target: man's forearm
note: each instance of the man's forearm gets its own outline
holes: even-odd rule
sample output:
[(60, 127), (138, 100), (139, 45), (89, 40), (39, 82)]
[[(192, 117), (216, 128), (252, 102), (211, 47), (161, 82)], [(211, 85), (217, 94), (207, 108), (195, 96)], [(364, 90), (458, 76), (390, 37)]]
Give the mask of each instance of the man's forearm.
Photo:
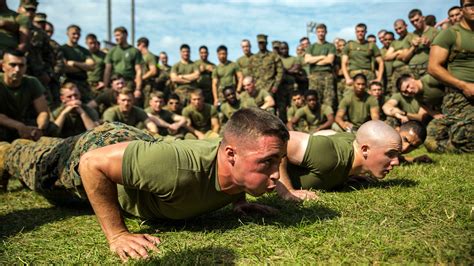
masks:
[(13, 119), (3, 114), (0, 114), (0, 126), (3, 126), (8, 128), (17, 130), (25, 124), (21, 122)]
[(43, 112), (39, 113), (36, 120), (38, 128), (41, 130), (43, 130), (47, 128), (49, 121), (49, 113), (47, 112)]

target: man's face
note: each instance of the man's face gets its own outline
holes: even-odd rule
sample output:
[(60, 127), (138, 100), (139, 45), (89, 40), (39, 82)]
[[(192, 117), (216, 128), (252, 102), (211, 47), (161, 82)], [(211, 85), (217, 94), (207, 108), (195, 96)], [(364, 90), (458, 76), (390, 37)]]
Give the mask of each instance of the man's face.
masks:
[(161, 110), (165, 103), (163, 98), (160, 98), (155, 96), (151, 100), (150, 98), (149, 104), (152, 110), (156, 112), (162, 111)]
[(179, 110), (180, 104), (178, 100), (176, 99), (169, 99), (167, 104), (168, 110), (170, 110), (172, 112), (178, 112)]
[(133, 106), (133, 95), (131, 94), (119, 94), (117, 98), (117, 102), (119, 106), (120, 111), (125, 113), (131, 111), (131, 110)]
[(317, 106), (317, 98), (313, 95), (308, 95), (306, 98), (306, 103), (309, 109), (312, 110), (316, 110)]
[(303, 106), (304, 104), (304, 97), (301, 95), (295, 95), (293, 96), (292, 97), (292, 102), (295, 106), (299, 108)]
[(255, 85), (253, 81), (244, 80), (243, 82), (243, 86), (244, 88), (249, 94), (253, 94), (253, 93), (255, 90)]
[(245, 55), (246, 55), (250, 54), (251, 48), (251, 47), (250, 43), (245, 41), (246, 42), (242, 42), (241, 45), (242, 50)]
[(365, 40), (366, 30), (364, 27), (357, 27), (355, 31), (356, 37), (358, 41), (363, 41)]
[(7, 54), (5, 54), (3, 58), (3, 63), (2, 65), (5, 76), (9, 81), (14, 82), (20, 82), (24, 75), (26, 71), (26, 58), (24, 57), (18, 57), (13, 55)]
[(403, 130), (399, 132), (402, 142), (402, 149), (401, 153), (406, 154), (414, 150), (419, 147), (422, 143), (418, 135), (416, 135), (411, 129), (407, 131)]
[(180, 53), (182, 60), (187, 61), (189, 61), (190, 56), (190, 52), (189, 49), (185, 48), (184, 48), (180, 50)]
[(267, 42), (258, 42), (258, 46), (260, 51), (262, 51), (266, 50)]
[(296, 53), (299, 57), (300, 56), (304, 55), (305, 51), (301, 45), (299, 45), (298, 47), (297, 45)]
[(99, 49), (99, 45), (98, 41), (93, 38), (88, 38), (86, 41), (86, 45), (87, 45), (89, 50), (92, 52), (97, 52)]
[(227, 89), (223, 92), (225, 100), (230, 104), (233, 105), (237, 102), (236, 94), (234, 90), (228, 89)]
[(450, 23), (453, 25), (461, 21), (461, 20), (463, 16), (461, 9), (454, 9), (450, 11), (448, 15)]
[(117, 92), (119, 92), (125, 87), (125, 83), (124, 79), (119, 79), (112, 81), (111, 86), (112, 84), (112, 89)]
[(410, 21), (412, 25), (413, 25), (416, 30), (423, 30), (425, 27), (425, 23), (424, 16), (421, 16), (418, 14), (411, 18), (410, 17)]
[(204, 99), (201, 94), (196, 93), (192, 93), (190, 97), (190, 104), (195, 107), (195, 108), (199, 110), (203, 108), (204, 104)]
[(287, 56), (289, 55), (289, 51), (287, 50), (289, 50), (288, 45), (284, 44), (281, 44), (279, 50), (281, 55), (283, 56)]
[(415, 79), (411, 78), (401, 84), (400, 89), (400, 93), (405, 96), (412, 97), (419, 93), (419, 89)]
[(339, 52), (341, 52), (344, 48), (346, 44), (346, 42), (342, 40), (341, 40), (337, 42), (337, 47), (336, 47)]
[(304, 40), (300, 42), (300, 44), (305, 51), (308, 47), (309, 47), (310, 43), (308, 39), (304, 39)]
[(393, 36), (390, 34), (385, 34), (385, 35), (383, 39), (383, 44), (386, 49), (388, 49), (393, 41), (394, 41), (394, 36)]
[(66, 104), (73, 101), (77, 101), (80, 100), (81, 96), (79, 91), (77, 87), (74, 87), (70, 89), (63, 89), (61, 92), (61, 94), (60, 99), (63, 104)]
[(380, 43), (384, 43), (384, 40), (386, 32), (384, 31), (383, 31), (378, 34), (378, 38), (380, 42)]
[(50, 38), (53, 36), (54, 32), (54, 28), (50, 25), (47, 23), (45, 23), (44, 30)]
[(369, 90), (369, 93), (373, 96), (378, 99), (381, 98), (382, 94), (383, 94), (383, 90), (381, 86), (376, 85), (372, 85)]
[(319, 41), (324, 42), (326, 38), (327, 31), (323, 28), (320, 28), (316, 29), (316, 34)]
[(366, 82), (363, 78), (359, 78), (355, 80), (354, 81), (354, 93), (358, 96), (360, 96), (364, 94), (365, 90), (367, 85), (366, 86)]
[(394, 25), (394, 29), (397, 34), (401, 37), (403, 38), (407, 33), (407, 25), (404, 23), (400, 21)]
[(120, 45), (125, 44), (127, 39), (127, 35), (124, 33), (120, 31), (116, 31), (115, 33), (114, 31), (114, 36), (117, 44)]
[(374, 43), (375, 45), (376, 41), (376, 38), (373, 36), (371, 36), (367, 38), (367, 41), (371, 43)]
[(362, 152), (365, 160), (366, 170), (373, 176), (379, 179), (383, 179), (393, 168), (395, 166), (399, 165), (399, 155), (401, 151), (401, 143), (400, 139), (398, 139), (379, 146), (373, 145), (373, 147), (368, 146), (367, 150)]
[(472, 23), (474, 20), (474, 0), (465, 0), (464, 2), (462, 11), (463, 17), (465, 20)]
[(253, 196), (259, 196), (267, 192), (270, 192), (275, 189), (277, 180), (279, 179), (279, 165), (282, 159), (286, 154), (286, 145), (287, 143), (274, 136), (260, 136), (256, 141), (249, 140), (250, 143), (244, 143), (234, 147), (234, 162), (232, 171), (235, 181), (239, 186), (243, 187), (244, 191)]
[(227, 51), (223, 50), (220, 50), (217, 54), (217, 55), (219, 62), (224, 63), (227, 61)]
[(77, 44), (81, 35), (81, 31), (76, 28), (70, 28), (67, 33), (67, 35), (71, 43), (76, 44)]
[(203, 48), (199, 50), (200, 59), (204, 61), (207, 61), (208, 57), (208, 50)]
[(163, 65), (167, 65), (168, 61), (168, 56), (165, 54), (160, 54), (159, 59)]

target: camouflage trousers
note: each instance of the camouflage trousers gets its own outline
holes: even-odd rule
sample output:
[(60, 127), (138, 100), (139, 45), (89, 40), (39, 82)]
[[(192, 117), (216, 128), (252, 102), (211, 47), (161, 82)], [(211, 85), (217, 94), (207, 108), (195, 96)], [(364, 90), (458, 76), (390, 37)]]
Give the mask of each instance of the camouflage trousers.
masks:
[(341, 102), (342, 98), (344, 97), (345, 89), (346, 85), (344, 76), (340, 77), (339, 76), (336, 80), (337, 103)]
[(391, 85), (391, 90), (388, 90), (386, 94), (391, 95), (398, 92), (397, 86), (396, 84), (398, 79), (403, 75), (412, 73), (411, 69), (406, 65), (400, 67), (394, 68), (390, 81)]
[(452, 89), (447, 89), (447, 93), (443, 99), (442, 110), (445, 117), (440, 119), (434, 119), (428, 124), (427, 131), (427, 138), (425, 142), (425, 145), (428, 151), (441, 153), (446, 152), (461, 153), (463, 152), (470, 153), (474, 152), (474, 107), (473, 102), (467, 99), (460, 91)]
[(419, 79), (427, 73), (427, 69), (428, 63), (423, 63), (425, 64), (411, 65), (407, 66), (409, 67), (412, 74), (414, 75), (415, 79)]
[(319, 104), (325, 104), (329, 106), (334, 107), (336, 99), (334, 84), (334, 76), (332, 72), (326, 71), (324, 72), (314, 72), (309, 75), (309, 89), (317, 91)]
[(135, 140), (157, 141), (152, 135), (138, 129), (119, 123), (106, 123), (80, 135), (64, 139), (56, 138), (42, 137), (39, 141), (35, 142), (27, 140), (17, 140), (13, 142), (5, 157), (6, 170), (10, 176), (18, 178), (32, 190), (38, 192), (54, 204), (63, 205), (73, 204), (83, 202), (87, 202), (87, 196), (82, 186), (82, 182), (78, 172), (79, 161), (81, 156), (88, 151), (117, 143)]

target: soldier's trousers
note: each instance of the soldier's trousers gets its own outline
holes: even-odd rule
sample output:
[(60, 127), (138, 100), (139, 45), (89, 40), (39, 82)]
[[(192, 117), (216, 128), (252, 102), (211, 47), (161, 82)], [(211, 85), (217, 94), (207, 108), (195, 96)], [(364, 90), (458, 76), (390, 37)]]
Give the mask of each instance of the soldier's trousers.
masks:
[(5, 169), (11, 177), (15, 177), (19, 179), (32, 190), (41, 194), (52, 203), (60, 205), (67, 205), (87, 202), (87, 196), (82, 186), (82, 182), (78, 172), (79, 161), (81, 156), (88, 151), (117, 143), (135, 140), (156, 141), (153, 136), (141, 130), (119, 123), (106, 123), (80, 135), (64, 139), (43, 137), (37, 142), (26, 140), (15, 140), (5, 155)]
[(314, 72), (309, 75), (309, 89), (317, 91), (319, 104), (325, 104), (334, 108), (336, 99), (334, 84), (334, 77), (333, 73), (328, 71), (322, 72)]
[(413, 65), (409, 65), (409, 67), (411, 71), (412, 74), (414, 75), (415, 79), (419, 79), (427, 73), (428, 62), (423, 64)]
[(391, 91), (387, 91), (390, 95), (398, 92), (397, 86), (396, 84), (398, 79), (403, 75), (412, 73), (411, 69), (406, 65), (400, 67), (394, 68), (391, 78)]
[(345, 83), (345, 79), (343, 75), (342, 77), (340, 77), (336, 78), (336, 89), (337, 103), (339, 104), (341, 101), (343, 97), (346, 90), (345, 89), (346, 85)]
[(425, 145), (428, 151), (441, 153), (446, 152), (460, 153), (464, 152), (469, 153), (474, 152), (474, 108), (473, 101), (468, 100), (460, 91), (449, 88), (443, 100), (442, 110), (445, 117), (441, 119), (434, 119), (428, 124), (427, 131), (427, 138), (425, 142)]

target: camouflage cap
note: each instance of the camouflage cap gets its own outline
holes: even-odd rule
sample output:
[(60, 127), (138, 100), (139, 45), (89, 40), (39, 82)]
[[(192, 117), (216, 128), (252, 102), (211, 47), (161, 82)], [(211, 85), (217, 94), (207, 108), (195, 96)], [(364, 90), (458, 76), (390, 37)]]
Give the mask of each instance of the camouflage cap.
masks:
[(46, 22), (47, 20), (47, 15), (44, 13), (36, 13), (34, 17), (34, 22)]
[(281, 44), (281, 42), (277, 40), (273, 41), (272, 42), (272, 47), (275, 48), (279, 48)]
[(260, 35), (257, 35), (257, 42), (267, 42), (267, 35), (262, 34), (258, 34)]
[(32, 8), (36, 9), (38, 4), (37, 0), (21, 0), (20, 5), (25, 8)]

